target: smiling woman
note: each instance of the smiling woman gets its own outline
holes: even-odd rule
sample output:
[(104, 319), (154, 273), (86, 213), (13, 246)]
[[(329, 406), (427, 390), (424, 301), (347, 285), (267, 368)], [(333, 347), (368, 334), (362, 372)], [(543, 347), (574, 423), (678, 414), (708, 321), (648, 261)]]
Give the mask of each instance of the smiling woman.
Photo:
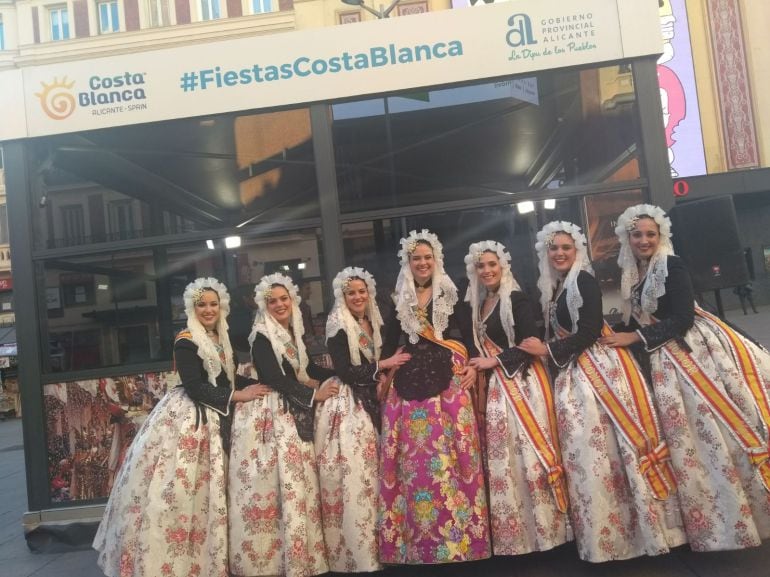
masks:
[(320, 367), (309, 359), (302, 337), (304, 329), (299, 306), (301, 300), (295, 283), (282, 273), (264, 276), (255, 288), (255, 300), (259, 309), (249, 339), (253, 364), (261, 380), (274, 390), (260, 402), (236, 408), (233, 425), (233, 446), (228, 478), (230, 547), (229, 564), (231, 574), (240, 576), (283, 575), (290, 577), (305, 577), (329, 571), (324, 543), (320, 491), (313, 444), (314, 408), (339, 392), (339, 381), (331, 370)]

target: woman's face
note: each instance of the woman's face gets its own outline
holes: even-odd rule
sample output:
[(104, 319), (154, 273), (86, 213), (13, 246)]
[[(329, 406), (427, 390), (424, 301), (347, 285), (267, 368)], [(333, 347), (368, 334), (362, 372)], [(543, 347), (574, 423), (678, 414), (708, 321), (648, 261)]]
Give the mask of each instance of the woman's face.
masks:
[(418, 243), (410, 256), (409, 262), (411, 271), (415, 281), (420, 285), (424, 285), (432, 276), (435, 264), (432, 248), (428, 245), (423, 243)]
[(365, 315), (369, 297), (368, 289), (365, 282), (359, 279), (351, 279), (348, 283), (343, 293), (346, 305), (353, 315), (357, 318), (361, 318)]
[(291, 319), (292, 311), (292, 303), (291, 298), (286, 288), (280, 285), (271, 287), (269, 298), (266, 299), (268, 313), (280, 324), (287, 327)]
[(637, 259), (644, 260), (649, 260), (655, 253), (659, 245), (660, 239), (660, 234), (658, 225), (652, 218), (646, 217), (641, 217), (638, 220), (634, 229), (629, 232), (629, 241), (632, 252)]
[(499, 259), (496, 253), (486, 251), (481, 254), (475, 265), (477, 275), (486, 289), (494, 291), (498, 289), (501, 281), (502, 269), (500, 265)]
[(548, 247), (548, 256), (550, 264), (557, 272), (565, 274), (571, 269), (576, 259), (577, 253), (574, 240), (570, 234), (560, 232), (555, 234), (551, 243)]
[(202, 292), (201, 297), (195, 304), (195, 314), (198, 321), (203, 325), (206, 330), (213, 330), (217, 325), (220, 315), (219, 300), (218, 293), (210, 289)]

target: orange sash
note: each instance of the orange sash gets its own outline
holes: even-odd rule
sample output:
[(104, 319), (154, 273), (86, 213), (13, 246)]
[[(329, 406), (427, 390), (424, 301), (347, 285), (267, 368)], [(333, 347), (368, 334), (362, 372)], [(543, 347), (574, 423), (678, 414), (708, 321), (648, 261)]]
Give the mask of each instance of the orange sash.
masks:
[[(629, 385), (637, 418), (626, 408), (612, 389), (609, 376), (603, 374), (589, 347), (576, 361), (589, 380), (595, 395), (615, 424), (616, 428), (635, 451), (639, 462), (639, 469), (649, 484), (654, 499), (665, 500), (676, 490), (676, 480), (670, 461), (670, 452), (666, 443), (662, 438), (651, 399), (645, 383), (629, 351), (621, 347), (612, 349), (617, 353), (622, 371)], [(602, 329), (602, 336), (612, 335), (612, 330), (605, 323)]]
[[(535, 358), (530, 365), (547, 408), (547, 428), (539, 423), (527, 399), (521, 391), (517, 382), (513, 379), (507, 377), (499, 364), (494, 370), (501, 383), (518, 421), (525, 433), (547, 473), (547, 479), (553, 493), (558, 510), (563, 513), (567, 512), (568, 500), (563, 467), (561, 459), (551, 385), (545, 367), (540, 359)], [(483, 342), (484, 352), (490, 357), (496, 357), (503, 349), (486, 337)]]
[[(756, 432), (746, 417), (730, 398), (722, 392), (688, 352), (684, 350), (678, 342), (671, 340), (662, 349), (696, 392), (709, 406), (713, 413), (726, 427), (740, 445), (759, 474), (766, 490), (770, 492), (770, 454), (767, 441)], [(763, 388), (757, 372), (753, 372), (754, 383), (752, 386), (752, 378), (743, 373), (758, 405), (763, 419), (767, 423), (768, 410), (766, 393), (760, 391), (757, 387)], [(756, 364), (742, 341), (736, 350), (741, 368), (750, 366), (750, 370), (756, 371)], [(731, 344), (735, 345), (740, 339), (720, 320), (717, 324), (730, 339)], [(714, 321), (714, 318), (703, 310), (696, 309), (697, 314)]]

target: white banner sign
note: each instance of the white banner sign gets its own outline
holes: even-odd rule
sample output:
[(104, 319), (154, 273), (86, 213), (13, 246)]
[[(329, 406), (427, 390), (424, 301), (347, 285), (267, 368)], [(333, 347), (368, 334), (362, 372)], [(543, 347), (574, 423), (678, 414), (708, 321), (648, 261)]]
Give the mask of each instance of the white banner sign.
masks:
[(207, 43), (97, 59), (24, 68), (21, 86), (18, 78), (0, 72), (0, 90), (11, 95), (0, 99), (4, 118), (26, 118), (26, 127), (15, 121), (0, 124), (0, 140), (61, 133), (342, 98), (481, 79), (490, 79), (548, 69), (604, 62), (660, 53), (661, 43), (656, 2), (632, 0), (583, 0), (566, 3), (559, 0), (519, 0), (475, 9), (450, 10), (409, 17)]

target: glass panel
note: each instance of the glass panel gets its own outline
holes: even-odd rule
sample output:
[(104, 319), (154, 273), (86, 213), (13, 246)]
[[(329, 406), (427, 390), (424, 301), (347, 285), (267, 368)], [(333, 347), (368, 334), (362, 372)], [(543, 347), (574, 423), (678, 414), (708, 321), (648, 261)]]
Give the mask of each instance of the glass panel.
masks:
[(44, 372), (73, 371), (115, 366), (137, 362), (170, 360), (174, 334), (186, 325), (182, 293), (188, 282), (202, 276), (214, 276), (230, 287), (233, 305), (229, 320), (233, 344), (248, 355), (247, 337), (251, 330), (254, 284), (265, 274), (280, 271), (309, 286), (306, 292), (311, 322), (308, 333), (311, 354), (323, 354), (323, 329), (325, 321), (323, 274), (319, 232), (313, 228), (269, 237), (244, 238), (239, 247), (230, 250), (217, 243), (212, 251), (203, 241), (192, 247), (190, 243), (139, 251), (123, 251), (105, 255), (49, 260), (42, 265), (46, 288), (48, 353), (44, 361)]
[(630, 73), (622, 72), (616, 65), (599, 69), (546, 71), (530, 78), (515, 78), (451, 88), (437, 88), (385, 98), (368, 99), (333, 105), (333, 125), (341, 211), (348, 212), (474, 198), (499, 198), (519, 192), (550, 189), (570, 185), (604, 182), (621, 167), (634, 163), (624, 176), (631, 181), (639, 177), (638, 138), (634, 89)]
[(584, 198), (585, 211), (587, 222), (587, 235), (590, 256), (603, 293), (603, 307), (609, 322), (621, 322), (621, 301), (620, 286), (621, 272), (617, 262), (620, 246), (615, 233), (617, 218), (626, 208), (645, 201), (642, 190), (633, 190), (593, 195)]
[(529, 208), (514, 205), (411, 216), (402, 218), (381, 219), (344, 225), (342, 229), (346, 265), (364, 267), (374, 275), (377, 281), (378, 295), (383, 312), (391, 306), (389, 296), (394, 289), (399, 269), (397, 254), (400, 247), (399, 240), (411, 231), (426, 228), (437, 234), (444, 246), (445, 268), (460, 289), (460, 294), (463, 299), (467, 284), (464, 258), (471, 243), (486, 240), (495, 240), (504, 244), (511, 254), (514, 275), (522, 287), (533, 299), (537, 298), (536, 284), (538, 273), (534, 247), (536, 230), (551, 220), (573, 220), (580, 223), (580, 203), (575, 200), (563, 200), (547, 206), (554, 206), (546, 210), (542, 202), (533, 203), (531, 212), (521, 213)]
[[(53, 248), (200, 230), (220, 230), (262, 223), (270, 223), (320, 217), (309, 110), (302, 109), (256, 114), (231, 115), (130, 126), (77, 134), (51, 137), (37, 141), (37, 174), (40, 178), (40, 195), (33, 202), (39, 232), (34, 235), (37, 248)], [(63, 208), (73, 212), (79, 207), (77, 218)]]
[[(567, 220), (578, 224), (588, 233), (590, 253), (604, 294), (604, 310), (608, 317), (618, 313), (619, 271), (617, 267), (617, 244), (614, 233), (615, 219), (627, 207), (642, 201), (642, 191), (608, 193), (579, 199), (527, 202), (490, 208), (483, 208), (367, 221), (342, 225), (342, 231), (346, 265), (360, 266), (370, 271), (377, 279), (378, 297), (383, 313), (391, 306), (389, 296), (394, 289), (399, 269), (397, 254), (400, 247), (399, 240), (411, 231), (426, 228), (437, 234), (444, 246), (445, 264), (447, 272), (460, 289), (460, 297), (464, 298), (467, 283), (464, 258), (471, 243), (486, 240), (493, 240), (503, 243), (510, 251), (514, 275), (522, 288), (536, 304), (540, 296), (536, 285), (539, 274), (535, 250), (536, 234), (546, 223), (555, 220)], [(588, 218), (588, 226), (583, 217), (584, 211)]]

